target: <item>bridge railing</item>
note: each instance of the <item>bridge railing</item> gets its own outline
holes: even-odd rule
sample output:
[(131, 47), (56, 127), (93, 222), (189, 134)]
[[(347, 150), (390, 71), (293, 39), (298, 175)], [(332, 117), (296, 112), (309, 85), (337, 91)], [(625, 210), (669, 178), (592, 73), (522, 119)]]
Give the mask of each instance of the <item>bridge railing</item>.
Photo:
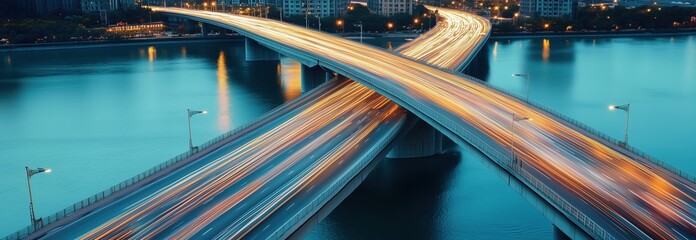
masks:
[(692, 182), (696, 183), (696, 177), (691, 176), (687, 173), (660, 160), (644, 152), (633, 146), (624, 143), (594, 128), (554, 110), (534, 102), (526, 100), (518, 94), (501, 88), (479, 79), (465, 74), (457, 73), (458, 75), (490, 88), (494, 90), (508, 95), (514, 97), (519, 101), (546, 112), (559, 119), (571, 124), (576, 127), (586, 131), (612, 144), (614, 148), (624, 149), (669, 171)]
[(109, 196), (119, 191), (129, 187), (167, 168), (193, 156), (201, 152), (211, 150), (210, 148), (234, 135), (243, 131), (251, 130), (250, 127), (271, 116), (276, 114), (282, 110), (288, 105), (303, 101), (309, 96), (320, 90), (326, 83), (307, 92), (300, 97), (287, 104), (280, 105), (254, 119), (250, 122), (227, 132), (219, 136), (204, 143), (197, 148), (193, 150), (182, 153), (137, 175), (119, 183), (109, 188), (89, 197), (47, 217), (40, 218), (40, 224), (36, 226), (29, 226), (21, 229), (3, 238), (3, 240), (12, 240), (24, 238), (44, 227), (43, 226), (54, 223), (84, 208), (88, 207)]
[[(519, 166), (512, 157), (511, 154), (502, 154), (499, 150), (491, 146), (478, 135), (462, 127), (451, 127), (450, 130), (468, 142), (491, 159), (499, 163), (498, 165), (508, 170), (511, 174), (516, 175), (519, 180), (523, 182), (534, 191), (547, 200), (550, 204), (554, 205), (563, 212), (571, 216), (579, 226), (581, 226), (594, 237), (600, 239), (611, 240), (615, 238), (594, 221), (566, 200), (559, 194), (527, 171)], [(449, 119), (426, 109), (422, 107), (418, 106), (419, 111), (431, 112), (433, 120), (453, 126), (461, 126), (461, 124), (457, 124)]]
[[(378, 144), (372, 145), (369, 152), (361, 158), (363, 160), (358, 161), (358, 165), (353, 167), (347, 172), (343, 174), (336, 180), (317, 197), (295, 214), (284, 224), (270, 235), (268, 239), (286, 239), (291, 234), (295, 227), (304, 223), (312, 216), (352, 180), (357, 177), (361, 177), (357, 175), (370, 164), (372, 159), (376, 158), (383, 148), (390, 143), (383, 140)], [(399, 133), (398, 131), (405, 121), (403, 118), (400, 123), (393, 128), (386, 134), (383, 136), (393, 136)], [(391, 137), (382, 139), (392, 139)]]
[[(470, 130), (460, 121), (454, 121), (452, 116), (448, 117), (437, 111), (432, 109), (427, 105), (413, 100), (405, 99), (403, 95), (392, 94), (379, 82), (371, 82), (361, 81), (376, 91), (385, 93), (394, 101), (413, 112), (423, 119), (430, 122), (430, 124), (436, 124), (446, 128), (443, 133), (455, 135), (450, 137), (454, 139), (460, 139), (472, 145), (511, 174), (517, 178), (549, 203), (554, 206), (569, 217), (573, 222), (595, 238), (611, 240), (615, 238), (594, 221), (567, 201), (559, 194), (532, 175), (525, 171), (517, 171), (512, 164), (513, 160), (511, 154), (502, 154), (501, 152), (509, 152), (499, 145), (492, 146), (478, 135)], [(353, 79), (362, 79), (359, 75)], [(501, 90), (503, 93), (508, 91)]]

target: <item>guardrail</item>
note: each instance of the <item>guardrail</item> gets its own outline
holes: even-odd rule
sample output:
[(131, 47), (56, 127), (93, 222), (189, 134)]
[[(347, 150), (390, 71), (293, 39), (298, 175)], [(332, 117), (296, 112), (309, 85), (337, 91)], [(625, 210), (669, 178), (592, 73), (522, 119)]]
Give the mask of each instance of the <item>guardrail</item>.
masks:
[[(349, 73), (347, 77), (357, 80), (363, 84), (391, 99), (401, 106), (416, 114), (420, 118), (424, 120), (433, 126), (438, 126), (442, 127), (441, 131), (449, 137), (453, 139), (461, 139), (478, 149), (488, 157), (510, 173), (543, 198), (562, 212), (578, 226), (597, 239), (613, 240), (615, 238), (595, 222), (576, 208), (545, 184), (530, 174), (524, 174), (516, 171), (507, 163), (512, 161), (511, 154), (502, 154), (483, 140), (478, 136), (463, 127), (462, 122), (456, 123), (427, 106), (416, 101), (410, 101), (410, 99), (404, 99), (403, 95), (396, 95), (392, 94), (382, 86), (377, 84), (385, 84), (380, 81), (369, 82), (364, 80), (370, 78), (369, 74), (361, 73)], [(328, 65), (333, 64), (328, 61)]]
[[(632, 153), (677, 175), (684, 178), (689, 181), (696, 183), (696, 177), (692, 176), (685, 172), (664, 162), (659, 160), (629, 144), (620, 144), (620, 141), (589, 126), (583, 123), (562, 114), (549, 108), (528, 100), (516, 93), (506, 90), (474, 77), (460, 73), (455, 74), (464, 78), (485, 86), (499, 92), (515, 98), (519, 101), (547, 113), (556, 118), (564, 121), (574, 126), (598, 137), (610, 143), (614, 149), (618, 148), (627, 150)], [(631, 158), (635, 161), (639, 160)]]
[(24, 238), (48, 225), (56, 222), (82, 209), (90, 206), (107, 197), (119, 191), (129, 187), (159, 172), (168, 167), (172, 166), (201, 152), (211, 150), (210, 148), (236, 134), (246, 130), (253, 130), (252, 126), (264, 120), (270, 116), (275, 115), (286, 107), (302, 101), (306, 101), (307, 97), (318, 91), (329, 83), (325, 83), (309, 91), (302, 96), (288, 103), (278, 106), (254, 119), (250, 122), (238, 127), (204, 143), (194, 150), (188, 151), (178, 155), (162, 163), (139, 174), (107, 189), (70, 206), (47, 217), (39, 219), (41, 224), (37, 227), (33, 226), (29, 226), (19, 230), (3, 238), (3, 240), (14, 240)]
[(376, 144), (371, 147), (367, 154), (363, 156), (358, 166), (354, 166), (349, 171), (342, 174), (339, 179), (335, 181), (331, 186), (323, 191), (318, 197), (313, 200), (294, 215), (284, 224), (270, 235), (268, 239), (285, 239), (298, 227), (303, 224), (319, 210), (323, 206), (341, 190), (363, 170), (370, 164), (372, 159), (376, 158), (377, 156), (389, 143), (388, 141), (384, 141), (384, 139), (393, 139), (393, 136), (397, 135), (400, 128), (405, 123), (405, 117), (384, 136), (389, 136), (381, 140), (380, 144)]
[(462, 126), (458, 124), (446, 117), (442, 117), (434, 111), (417, 106), (418, 110), (428, 114), (431, 118), (450, 130), (460, 138), (472, 145), (491, 159), (497, 162), (502, 168), (507, 169), (510, 174), (515, 175), (521, 181), (544, 198), (551, 204), (575, 221), (574, 222), (589, 234), (598, 239), (602, 239), (611, 240), (616, 239), (599, 225), (588, 217), (553, 190), (538, 179), (525, 170), (513, 165), (514, 160), (510, 154), (502, 154), (483, 140), (477, 135), (461, 127), (446, 127), (449, 126)]

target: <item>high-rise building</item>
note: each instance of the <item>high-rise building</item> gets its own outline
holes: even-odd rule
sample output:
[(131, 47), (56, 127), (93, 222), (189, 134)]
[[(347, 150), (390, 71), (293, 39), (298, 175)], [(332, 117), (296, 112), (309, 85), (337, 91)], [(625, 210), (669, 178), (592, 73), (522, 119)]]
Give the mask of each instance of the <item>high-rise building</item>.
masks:
[(339, 16), (343, 14), (347, 11), (347, 7), (350, 2), (347, 0), (283, 0), (282, 6), (283, 13), (285, 16), (294, 15), (305, 15), (305, 13), (321, 17), (335, 16)]
[(82, 11), (86, 13), (90, 12), (105, 11), (112, 11), (120, 9), (129, 8), (135, 6), (135, 0), (81, 0)]
[(414, 1), (412, 0), (368, 0), (367, 3), (369, 10), (380, 15), (390, 16), (401, 13), (412, 14)]
[(42, 14), (54, 12), (63, 10), (68, 11), (79, 11), (80, 9), (79, 0), (21, 0), (17, 2), (22, 9), (28, 13), (35, 14)]
[(577, 7), (577, 0), (520, 0), (520, 14), (524, 16), (547, 17), (572, 17)]

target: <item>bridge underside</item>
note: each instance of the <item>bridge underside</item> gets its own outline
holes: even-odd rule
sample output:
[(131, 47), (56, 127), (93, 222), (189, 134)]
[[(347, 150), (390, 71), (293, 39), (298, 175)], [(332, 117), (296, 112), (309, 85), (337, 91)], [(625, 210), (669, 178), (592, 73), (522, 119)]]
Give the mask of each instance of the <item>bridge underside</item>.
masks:
[(443, 136), (441, 132), (434, 128), (424, 121), (419, 121), (410, 130), (402, 140), (395, 144), (387, 156), (390, 158), (415, 158), (431, 156), (442, 153), (443, 147)]

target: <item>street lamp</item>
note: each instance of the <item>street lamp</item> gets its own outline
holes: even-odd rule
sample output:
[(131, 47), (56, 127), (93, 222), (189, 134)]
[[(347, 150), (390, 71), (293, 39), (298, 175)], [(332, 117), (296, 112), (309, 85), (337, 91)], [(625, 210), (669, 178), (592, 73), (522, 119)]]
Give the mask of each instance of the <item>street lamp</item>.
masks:
[(343, 20), (339, 19), (338, 19), (336, 23), (339, 28), (341, 28), (342, 32), (344, 32), (344, 28), (342, 27), (343, 25)]
[(27, 180), (29, 193), (30, 202), (29, 204), (30, 210), (30, 214), (32, 225), (35, 229), (39, 227), (42, 223), (42, 219), (37, 220), (35, 217), (34, 207), (33, 200), (31, 185), (30, 180), (31, 176), (35, 175), (35, 174), (44, 172), (46, 173), (50, 173), (52, 169), (48, 168), (44, 168), (30, 169), (27, 165), (25, 168), (27, 176)]
[(515, 122), (522, 121), (527, 121), (525, 120), (531, 121), (534, 119), (522, 116), (512, 113), (511, 135), (511, 141), (510, 145), (511, 153), (511, 158), (514, 163), (516, 161), (514, 147), (515, 138), (515, 134), (514, 130)]
[(360, 30), (360, 41), (362, 44), (363, 40), (363, 26), (362, 21), (359, 22)]
[(609, 110), (613, 110), (617, 109), (624, 110), (626, 113), (626, 119), (625, 130), (624, 139), (623, 143), (619, 142), (621, 146), (622, 145), (625, 146), (627, 145), (628, 135), (629, 114), (630, 110), (630, 102), (629, 104), (619, 105), (611, 105), (609, 106)]
[(387, 24), (388, 31), (392, 29), (394, 25), (394, 23), (390, 22)]
[(529, 75), (530, 77), (529, 73), (516, 73), (511, 75), (514, 77), (524, 77), (526, 81), (526, 101), (529, 102), (529, 88), (530, 82)]
[(216, 2), (211, 2), (211, 5), (212, 11), (216, 12), (217, 10), (216, 6)]
[(198, 147), (195, 147), (193, 146), (192, 141), (191, 124), (191, 120), (190, 120), (193, 115), (200, 114), (207, 114), (207, 111), (203, 111), (187, 109), (188, 117), (188, 121), (189, 139), (189, 144), (190, 150), (193, 150)]

